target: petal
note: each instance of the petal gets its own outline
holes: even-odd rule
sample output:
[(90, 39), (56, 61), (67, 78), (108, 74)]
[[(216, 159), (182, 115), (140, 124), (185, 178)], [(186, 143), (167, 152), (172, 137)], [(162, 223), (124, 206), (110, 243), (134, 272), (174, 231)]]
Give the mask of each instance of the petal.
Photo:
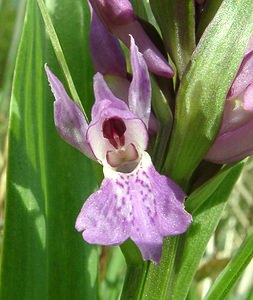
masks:
[(123, 111), (129, 111), (127, 104), (122, 101), (115, 96), (109, 88), (103, 77), (100, 73), (96, 73), (94, 77), (94, 87), (95, 103), (92, 108), (92, 119), (93, 121), (99, 118), (101, 112), (104, 108), (104, 106), (103, 106), (105, 102), (104, 101), (102, 106), (100, 102), (105, 100), (109, 102), (116, 108)]
[(87, 142), (86, 137), (86, 133), (88, 126), (87, 122), (79, 106), (72, 101), (67, 94), (62, 84), (59, 80), (50, 70), (46, 65), (45, 68), (51, 88), (55, 98), (54, 109), (54, 115), (55, 125), (58, 132), (64, 140), (82, 152), (89, 157), (94, 159), (94, 156)]
[(94, 193), (88, 198), (84, 204), (80, 213), (78, 216), (75, 227), (79, 232), (83, 232), (83, 237), (87, 242), (92, 244), (109, 245), (117, 245), (123, 243), (129, 236), (127, 229), (127, 225), (124, 218), (121, 213), (119, 208), (119, 204), (114, 193), (115, 188), (114, 183), (110, 180), (104, 179), (101, 186), (100, 190)]
[(108, 87), (102, 75), (98, 73), (94, 77), (94, 89), (95, 97), (96, 101), (92, 109), (92, 120), (87, 131), (87, 139), (95, 155), (100, 162), (103, 162), (106, 158), (106, 153), (109, 151), (114, 149), (107, 139), (103, 135), (103, 122), (107, 119), (117, 117), (123, 120), (126, 126), (125, 141), (127, 145), (134, 144), (138, 151), (143, 151), (146, 149), (148, 141), (148, 136), (146, 127), (142, 120), (141, 120), (135, 115), (130, 111), (126, 103), (119, 99), (114, 96), (111, 91)]
[(90, 5), (91, 15), (90, 42), (90, 47), (94, 68), (98, 72), (105, 74), (118, 75), (116, 76), (126, 77), (127, 73), (125, 60), (124, 55), (117, 38), (106, 29), (97, 16)]
[(105, 100), (100, 103), (100, 115), (95, 120), (91, 122), (87, 132), (87, 138), (95, 156), (102, 164), (106, 163), (106, 155), (108, 151), (115, 151), (114, 147), (110, 144), (109, 140), (103, 136), (103, 124), (106, 119), (117, 117), (123, 120), (126, 127), (126, 132), (124, 133), (125, 141), (126, 146), (133, 144), (136, 148), (138, 153), (140, 153), (146, 149), (148, 142), (148, 135), (147, 130), (145, 125), (141, 120), (137, 118), (129, 111), (123, 111), (118, 109), (114, 107), (110, 101)]
[(174, 74), (173, 70), (170, 66), (167, 61), (150, 39), (139, 22), (138, 21), (134, 21), (126, 25), (115, 27), (110, 30), (128, 47), (130, 47), (130, 39), (129, 35), (132, 35), (139, 50), (143, 55), (147, 65), (149, 71), (160, 76), (171, 78)]
[(206, 160), (219, 164), (225, 164), (235, 162), (240, 160), (252, 154), (253, 152), (253, 113), (251, 119), (243, 125), (240, 126), (240, 127), (222, 134), (218, 135), (214, 143), (205, 157)]
[(192, 219), (190, 215), (184, 210), (184, 203), (185, 193), (177, 185), (166, 177), (157, 173), (148, 154), (144, 152), (141, 160), (137, 168), (132, 173), (121, 173), (113, 171), (104, 166), (104, 173), (106, 178), (111, 179), (114, 184), (113, 194), (115, 194), (123, 217), (125, 218), (128, 224), (128, 231), (131, 239), (136, 243), (140, 250), (144, 259), (153, 260), (156, 264), (160, 261), (162, 246), (162, 241), (164, 236), (180, 234), (186, 231), (190, 224)]
[(135, 17), (131, 3), (127, 0), (89, 0), (93, 8), (96, 12), (96, 13), (104, 24), (110, 28), (110, 27), (115, 26), (126, 24), (133, 21), (137, 17)]
[(138, 50), (137, 46), (136, 46), (133, 38), (131, 35), (131, 45), (130, 49), (131, 53), (131, 65), (132, 69), (133, 77), (129, 90), (129, 95), (128, 102), (130, 110), (136, 115), (141, 118), (147, 127), (148, 129), (148, 125), (151, 109), (151, 85), (149, 77), (148, 69), (142, 54)]
[(249, 51), (248, 54), (244, 56), (244, 58), (242, 62), (235, 78), (229, 91), (228, 96), (228, 100), (238, 97), (249, 85), (249, 84), (253, 83), (253, 49), (250, 53)]
[(243, 106), (246, 111), (253, 112), (253, 81), (247, 88), (244, 94), (243, 101)]
[(232, 99), (225, 102), (225, 106), (223, 118), (222, 125), (214, 143), (205, 157), (205, 159), (219, 164), (230, 163), (237, 161), (246, 157), (253, 153), (253, 84), (250, 84), (242, 94), (236, 99)]

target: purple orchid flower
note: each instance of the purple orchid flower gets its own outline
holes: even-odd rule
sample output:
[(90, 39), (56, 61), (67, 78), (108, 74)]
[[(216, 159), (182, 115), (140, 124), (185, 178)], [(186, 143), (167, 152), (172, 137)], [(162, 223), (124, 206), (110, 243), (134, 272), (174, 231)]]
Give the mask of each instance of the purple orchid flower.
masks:
[(149, 71), (160, 76), (171, 78), (174, 74), (173, 69), (169, 66), (167, 61), (153, 43), (145, 32), (143, 28), (135, 15), (130, 1), (126, 0), (117, 1), (115, 0), (88, 0), (94, 10), (96, 14), (107, 29), (120, 39), (127, 47), (130, 47), (130, 35), (132, 35), (139, 50), (143, 55), (147, 64)]
[(235, 162), (248, 156), (253, 154), (253, 36), (250, 41), (242, 62), (228, 93), (225, 103), (223, 119), (220, 130), (216, 139), (206, 156), (205, 159), (218, 164), (230, 163)]
[(84, 240), (91, 244), (110, 245), (118, 245), (131, 238), (139, 248), (145, 260), (151, 260), (158, 264), (161, 256), (163, 237), (180, 234), (186, 231), (192, 220), (191, 215), (184, 210), (185, 193), (170, 179), (161, 175), (155, 170), (150, 157), (146, 151), (148, 140), (147, 125), (150, 117), (151, 97), (151, 87), (146, 63), (134, 42), (132, 37), (131, 42), (131, 64), (133, 72), (133, 78), (129, 88), (128, 104), (115, 97), (107, 85), (102, 75), (98, 72), (94, 77), (94, 91), (96, 100), (92, 110), (92, 119), (89, 126), (81, 110), (67, 95), (62, 84), (50, 70), (46, 67), (49, 82), (55, 98), (55, 122), (57, 130), (66, 141), (90, 157), (95, 159), (103, 165), (104, 179), (99, 190), (91, 195), (84, 204), (76, 222), (76, 229), (82, 233)]

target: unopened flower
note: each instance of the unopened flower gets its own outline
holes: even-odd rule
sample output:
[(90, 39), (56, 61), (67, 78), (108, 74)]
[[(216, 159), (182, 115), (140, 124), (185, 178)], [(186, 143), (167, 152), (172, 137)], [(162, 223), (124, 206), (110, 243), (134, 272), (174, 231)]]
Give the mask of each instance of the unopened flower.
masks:
[(104, 179), (99, 190), (91, 195), (84, 204), (76, 222), (76, 229), (83, 233), (84, 240), (92, 244), (109, 245), (118, 245), (131, 238), (139, 248), (144, 258), (158, 263), (161, 256), (163, 237), (182, 233), (186, 231), (191, 222), (191, 215), (184, 210), (184, 204), (185, 193), (170, 179), (161, 175), (155, 170), (150, 157), (146, 150), (148, 142), (148, 136), (147, 125), (150, 117), (151, 97), (151, 88), (146, 64), (141, 54), (138, 50), (132, 38), (131, 45), (131, 63), (133, 74), (133, 78), (129, 88), (128, 103), (116, 98), (108, 87), (102, 75), (98, 72), (94, 77), (94, 83), (95, 103), (92, 109), (92, 119), (89, 125), (84, 117), (81, 110), (67, 95), (62, 84), (50, 70), (46, 68), (48, 77), (55, 99), (55, 123), (58, 131), (65, 140), (88, 156), (93, 158), (103, 165)]
[(89, 0), (96, 14), (107, 29), (120, 39), (127, 47), (130, 47), (130, 35), (132, 35), (139, 50), (143, 55), (147, 64), (149, 71), (155, 74), (169, 78), (173, 77), (173, 70), (168, 64), (166, 60), (145, 32), (143, 28), (135, 15), (130, 1), (126, 0), (119, 1), (113, 0)]
[[(94, 11), (90, 5), (91, 18), (90, 35), (90, 51), (94, 68), (96, 72), (103, 74), (106, 82), (113, 93), (116, 97), (126, 102), (128, 101), (128, 93), (131, 82), (127, 73), (126, 63), (124, 55), (119, 42), (117, 38), (107, 30), (99, 19)], [(151, 112), (148, 125), (149, 133), (156, 134), (158, 125), (156, 119)]]
[(224, 108), (224, 113), (221, 128), (215, 141), (205, 158), (210, 161), (220, 164), (227, 163), (231, 163), (240, 160), (253, 153), (253, 39), (252, 37), (246, 51), (242, 62), (228, 93)]
[(125, 58), (119, 42), (117, 38), (110, 32), (106, 29), (94, 11), (90, 4), (91, 20), (89, 45), (90, 43), (90, 51), (95, 71), (100, 73), (104, 75), (105, 74), (115, 75), (121, 77), (126, 77), (127, 73)]

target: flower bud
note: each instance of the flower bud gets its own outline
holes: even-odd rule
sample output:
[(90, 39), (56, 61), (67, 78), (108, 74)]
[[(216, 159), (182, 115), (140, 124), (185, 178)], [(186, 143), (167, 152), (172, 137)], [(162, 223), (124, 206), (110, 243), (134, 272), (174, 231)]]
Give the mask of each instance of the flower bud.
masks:
[(107, 29), (120, 39), (127, 47), (130, 47), (130, 34), (134, 38), (139, 50), (143, 55), (148, 67), (149, 71), (160, 76), (168, 77), (169, 78), (173, 77), (173, 71), (166, 60), (150, 39), (144, 30), (134, 13), (131, 3), (127, 0), (118, 1), (114, 0), (90, 0), (90, 3), (94, 10), (96, 14)]
[(216, 139), (205, 158), (210, 161), (221, 164), (226, 163), (231, 163), (240, 160), (253, 153), (253, 36), (250, 41), (236, 76), (230, 88), (225, 102), (223, 118), (220, 130)]

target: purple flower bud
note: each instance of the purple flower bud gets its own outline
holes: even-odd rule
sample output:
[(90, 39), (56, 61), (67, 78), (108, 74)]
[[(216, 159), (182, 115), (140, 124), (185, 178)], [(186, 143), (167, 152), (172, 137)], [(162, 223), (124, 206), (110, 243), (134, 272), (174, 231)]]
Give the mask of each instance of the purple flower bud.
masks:
[(210, 161), (221, 164), (226, 163), (231, 163), (240, 160), (253, 153), (253, 36), (250, 41), (242, 62), (236, 76), (228, 93), (225, 103), (223, 119), (220, 130), (216, 139), (205, 158)]
[(100, 73), (104, 75), (107, 74), (114, 75), (122, 77), (126, 77), (127, 74), (125, 58), (119, 42), (117, 38), (110, 32), (106, 29), (99, 19), (90, 5), (91, 16), (90, 39), (90, 50), (92, 58), (95, 71)]
[(127, 25), (128, 23), (133, 21), (136, 19), (131, 3), (127, 0), (120, 0), (122, 1), (114, 0), (89, 0), (89, 1), (96, 13), (104, 24), (109, 29), (113, 26)]
[(100, 19), (104, 26), (122, 41), (128, 47), (130, 47), (130, 35), (132, 35), (139, 50), (143, 55), (148, 67), (149, 71), (158, 75), (170, 78), (173, 76), (173, 70), (168, 64), (166, 60), (147, 35), (141, 25), (138, 21), (133, 11), (131, 3), (127, 0), (119, 1), (113, 0), (89, 0), (96, 14)]

